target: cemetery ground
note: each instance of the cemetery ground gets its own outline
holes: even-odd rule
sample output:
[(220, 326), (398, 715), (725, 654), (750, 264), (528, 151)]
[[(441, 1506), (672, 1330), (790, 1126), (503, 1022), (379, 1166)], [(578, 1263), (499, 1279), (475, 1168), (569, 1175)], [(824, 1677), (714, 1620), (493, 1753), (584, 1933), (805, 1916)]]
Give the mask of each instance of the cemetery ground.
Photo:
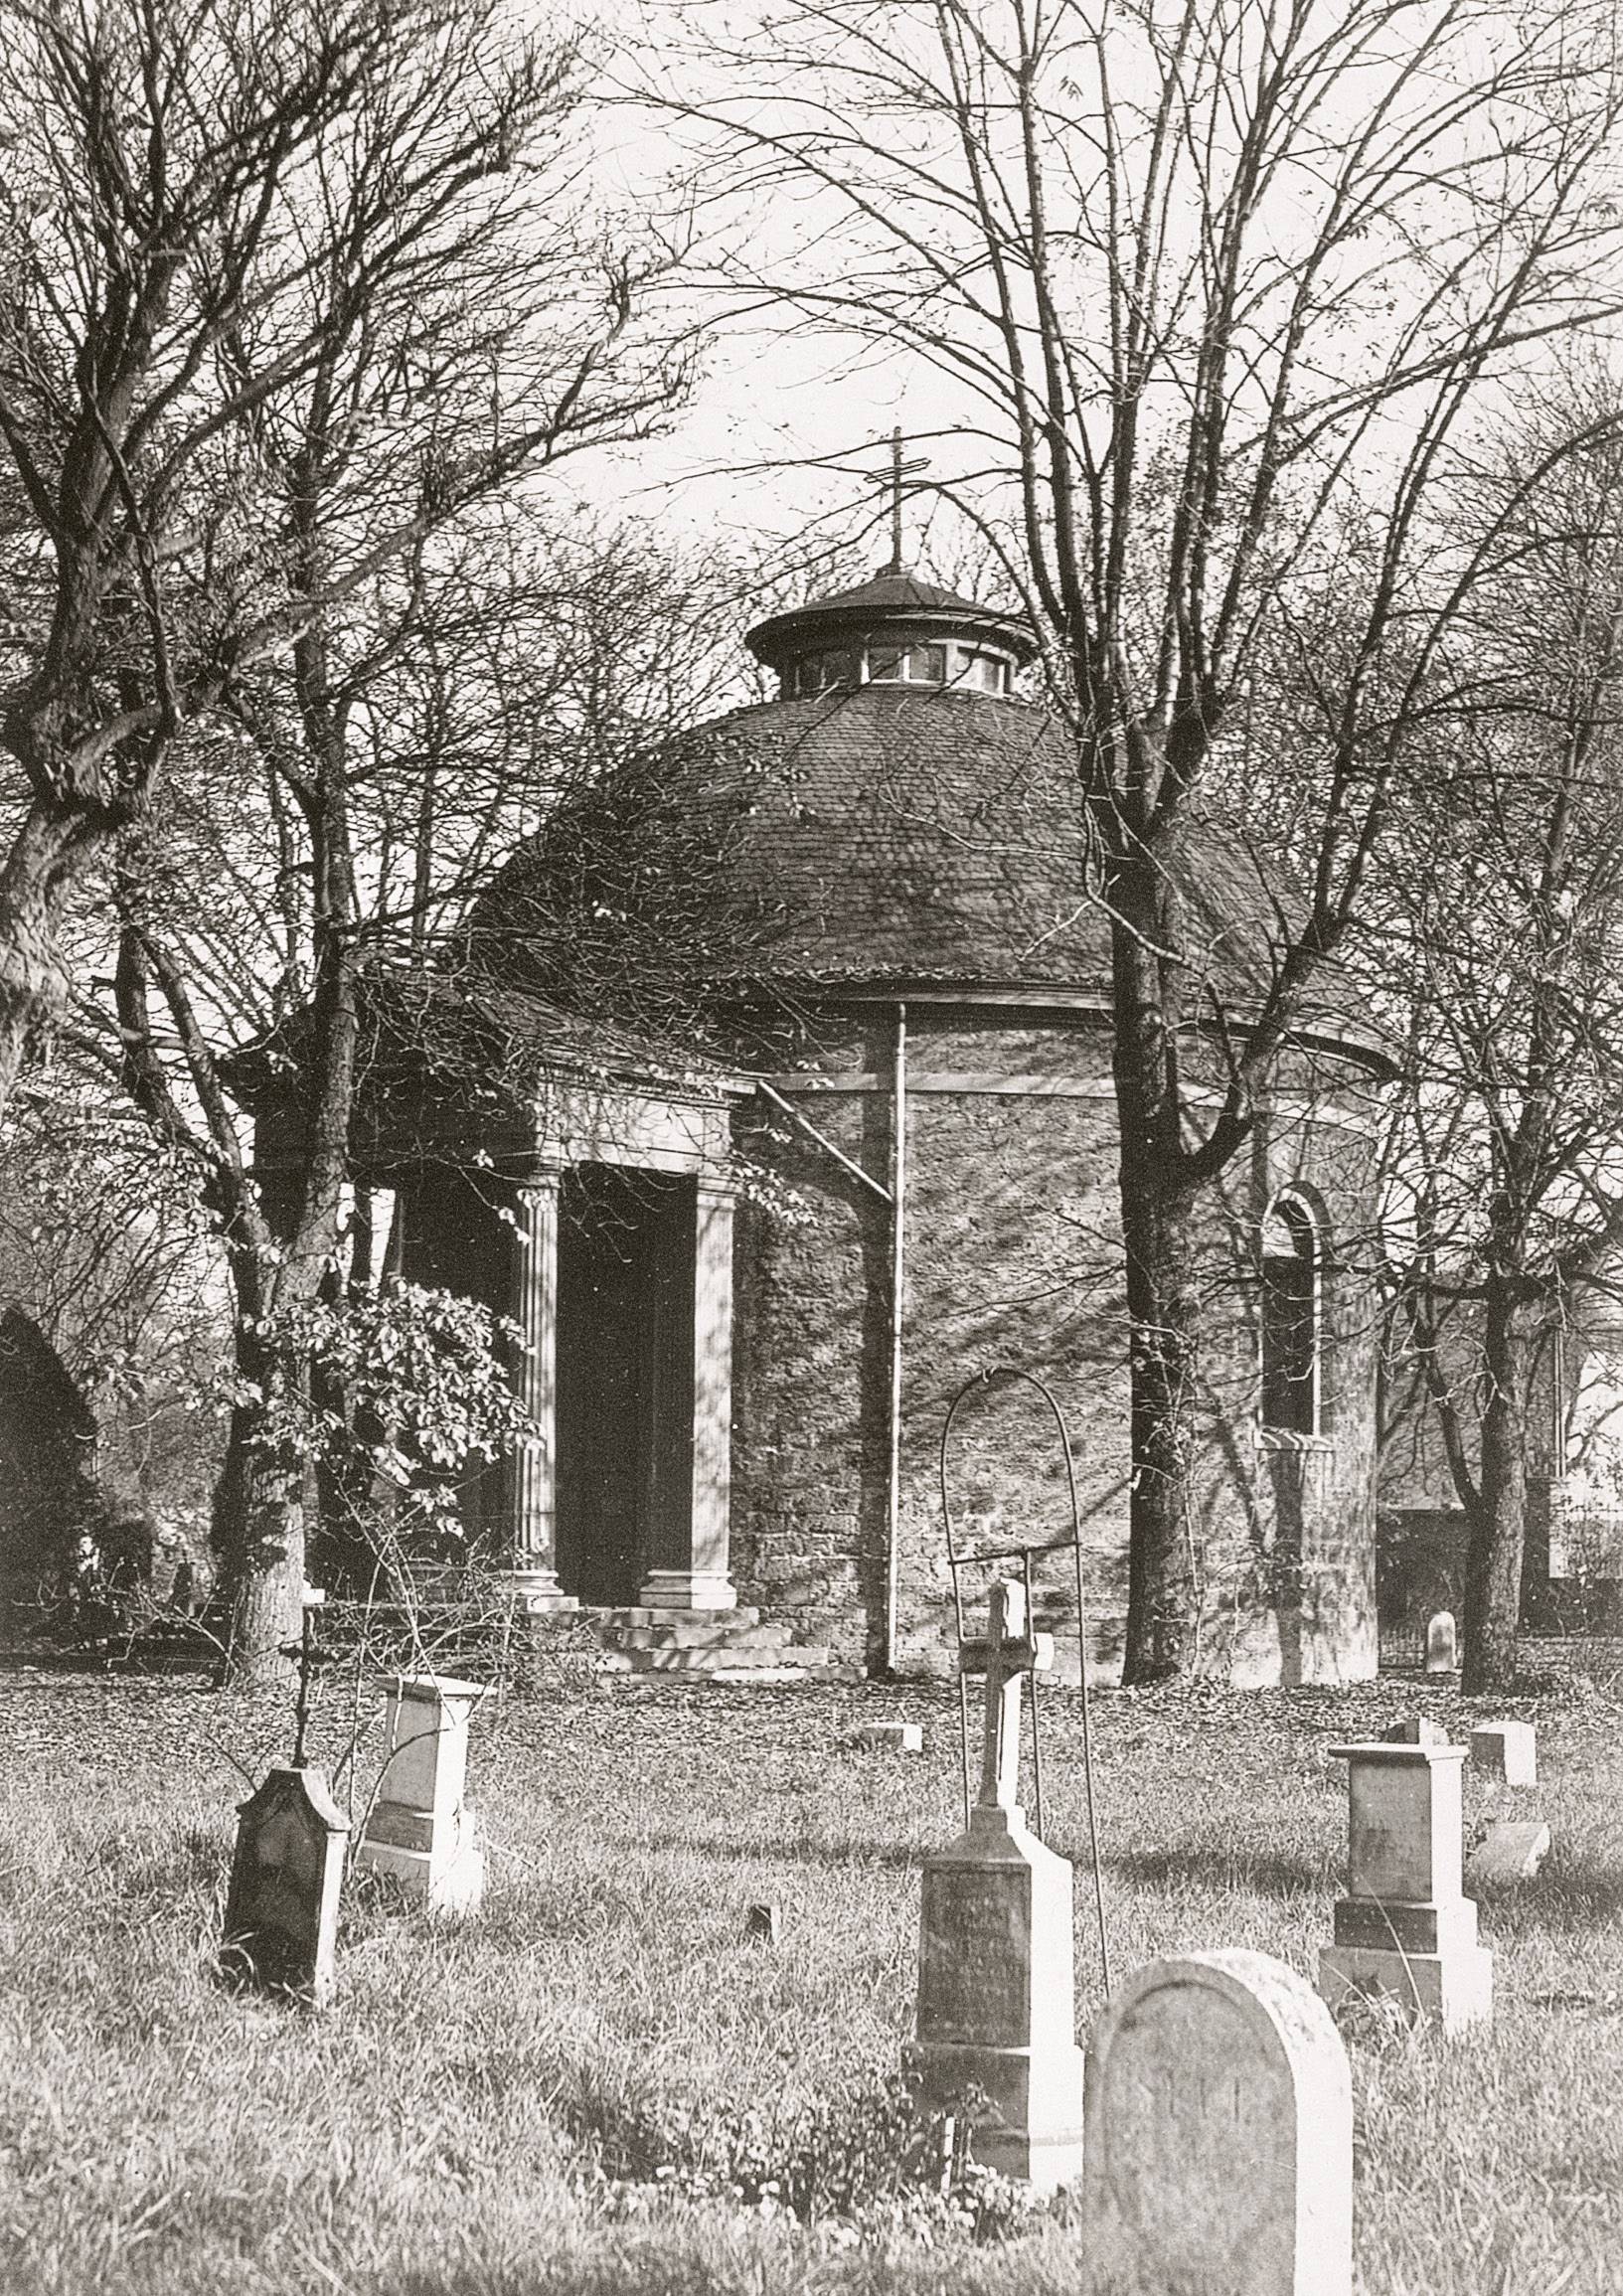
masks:
[[(11, 2296), (735, 2296), (1096, 2295), (1069, 2197), (1024, 2208), (1018, 2190), (944, 2172), (888, 2087), (911, 2031), (921, 1860), (960, 1828), (955, 1696), (918, 1686), (728, 1690), (555, 1674), (486, 1704), (475, 1721), (468, 1779), (490, 1853), (483, 1912), (438, 1924), (366, 1880), (346, 1887), (334, 2002), (323, 2013), (222, 1984), (217, 1955), (237, 1803), (290, 1747), (289, 1707), (226, 1702), (190, 1681), (16, 1671), (0, 1675), (0, 1732), (8, 1743), (0, 1850), (0, 2286)], [(1538, 1880), (1483, 1901), (1483, 1936), (1495, 1954), (1495, 2025), (1449, 2042), (1370, 2013), (1348, 2029), (1356, 2116), (1355, 2286), (1367, 2296), (1612, 2296), (1623, 2284), (1623, 1709), (1617, 1685), (1552, 1675), (1503, 1710), (1539, 1723), (1539, 1803), (1555, 1845)], [(1345, 1868), (1348, 1772), (1327, 1747), (1423, 1713), (1461, 1738), (1487, 1710), (1416, 1677), (1340, 1690), (1240, 1694), (1189, 1687), (1095, 1696), (1094, 1735), (1105, 1893), (1117, 1981), (1154, 1954), (1241, 1944), (1281, 1958), (1312, 1979)], [(1044, 1798), (1049, 1842), (1075, 1859), (1078, 2029), (1101, 2003), (1075, 1694), (1044, 1689)], [(381, 1717), (382, 1697), (330, 1677), (310, 1751), (334, 1778), (355, 1713)], [(926, 1724), (922, 1757), (842, 1745), (861, 1722), (905, 1715)], [(354, 1766), (363, 1795), (382, 1758), (373, 1720)], [(746, 1934), (752, 1905), (781, 1907), (777, 1942)]]

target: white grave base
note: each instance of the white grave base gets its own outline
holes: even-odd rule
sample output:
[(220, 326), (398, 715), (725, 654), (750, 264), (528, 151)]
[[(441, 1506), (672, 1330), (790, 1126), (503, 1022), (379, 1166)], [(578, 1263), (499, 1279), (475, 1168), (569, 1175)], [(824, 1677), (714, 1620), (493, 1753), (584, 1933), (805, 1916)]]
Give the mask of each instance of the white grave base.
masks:
[(968, 1832), (924, 1864), (916, 2046), (908, 2052), (907, 2075), (922, 2106), (935, 2112), (961, 2112), (967, 2090), (980, 2090), (994, 2109), (975, 2123), (971, 2151), (980, 2163), (1048, 2192), (1081, 2174), (1083, 2057), (1073, 2039), (1072, 1878), (1070, 1865), (1030, 1835), (1019, 1807), (975, 1806)]
[(387, 1723), (388, 1756), (376, 1803), (366, 1821), (354, 1858), (355, 1867), (394, 1875), (407, 1894), (437, 1915), (462, 1915), (477, 1911), (483, 1893), (484, 1860), (474, 1811), (463, 1802), (469, 1717), (486, 1692), (482, 1686), (437, 1676), (391, 1678)]
[(1450, 2034), (1493, 2021), (1493, 1956), (1480, 1945), (1445, 1954), (1410, 1953), (1381, 1948), (1333, 1946), (1320, 1949), (1318, 1990), (1333, 2013), (1355, 1997), (1389, 2000), (1409, 2022), (1431, 2020)]
[(476, 1912), (482, 1899), (485, 1867), (476, 1814), (466, 1807), (438, 1819), (401, 1804), (379, 1802), (369, 1818), (355, 1857), (356, 1866), (397, 1877), (406, 1896), (424, 1902), (430, 1912), (449, 1916)]

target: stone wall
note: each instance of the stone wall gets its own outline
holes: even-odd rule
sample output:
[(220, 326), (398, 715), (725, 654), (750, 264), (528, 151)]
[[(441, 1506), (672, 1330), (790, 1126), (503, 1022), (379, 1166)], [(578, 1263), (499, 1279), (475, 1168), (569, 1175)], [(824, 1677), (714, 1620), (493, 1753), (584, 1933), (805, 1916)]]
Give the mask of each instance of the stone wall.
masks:
[[(997, 1017), (910, 1015), (906, 1300), (897, 1662), (903, 1669), (942, 1672), (952, 1665), (953, 1623), (939, 1481), (940, 1432), (953, 1394), (977, 1372), (1017, 1363), (1050, 1385), (1066, 1418), (1075, 1460), (1092, 1657), (1106, 1674), (1119, 1664), (1126, 1602), (1127, 1397), (1124, 1284), (1116, 1213), (1116, 1139), (1106, 1041), (1095, 1025), (1004, 1026)], [(1376, 1662), (1373, 1491), (1374, 1328), (1360, 1245), (1369, 1226), (1368, 1141), (1357, 1097), (1332, 1110), (1325, 1078), (1303, 1074), (1214, 1204), (1202, 1255), (1216, 1337), (1204, 1360), (1197, 1548), (1204, 1580), (1203, 1665), (1237, 1682), (1373, 1674)], [(852, 1658), (875, 1661), (883, 1640), (889, 1356), (889, 1209), (787, 1118), (763, 1128), (757, 1103), (739, 1122), (738, 1150), (771, 1172), (784, 1204), (749, 1207), (738, 1225), (732, 1558), (740, 1595)], [(1258, 1442), (1256, 1225), (1271, 1194), (1289, 1180), (1314, 1196), (1337, 1247), (1327, 1277), (1327, 1431), (1299, 1445)], [(1012, 1384), (969, 1398), (956, 1419), (947, 1480), (962, 1549), (1069, 1537), (1063, 1457), (1049, 1408), (1032, 1389)], [(883, 1184), (891, 1170), (891, 1035), (886, 1024), (823, 1041), (815, 1062), (828, 1087), (793, 1098), (828, 1141)], [(1039, 1571), (1038, 1622), (1074, 1644), (1074, 1562), (1062, 1555)], [(963, 1579), (977, 1617), (984, 1604), (985, 1572)]]

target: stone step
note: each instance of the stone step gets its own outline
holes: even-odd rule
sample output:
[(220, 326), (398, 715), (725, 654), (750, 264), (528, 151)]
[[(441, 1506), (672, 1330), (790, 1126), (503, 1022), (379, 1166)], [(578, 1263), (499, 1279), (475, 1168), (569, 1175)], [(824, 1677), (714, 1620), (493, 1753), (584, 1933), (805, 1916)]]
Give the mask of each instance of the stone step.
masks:
[(758, 1609), (742, 1605), (724, 1610), (637, 1606), (616, 1608), (597, 1614), (602, 1628), (632, 1627), (637, 1628), (692, 1625), (751, 1628), (761, 1623)]
[(623, 1652), (631, 1672), (687, 1673), (729, 1678), (769, 1672), (782, 1679), (796, 1679), (808, 1669), (829, 1664), (828, 1648), (776, 1647), (766, 1650), (712, 1647), (706, 1648), (632, 1648)]
[(638, 1648), (701, 1649), (772, 1649), (788, 1641), (790, 1630), (785, 1624), (731, 1627), (683, 1624), (676, 1626), (611, 1626), (605, 1630), (605, 1638), (612, 1646), (625, 1650)]
[[(773, 1665), (693, 1671), (674, 1676), (662, 1672), (661, 1680), (679, 1682), (696, 1687), (709, 1683), (724, 1688), (746, 1688), (758, 1686), (806, 1686), (823, 1682), (852, 1683), (862, 1680), (861, 1670), (832, 1663), (824, 1666), (804, 1667)], [(649, 1681), (651, 1677), (645, 1673), (637, 1673), (631, 1679)]]

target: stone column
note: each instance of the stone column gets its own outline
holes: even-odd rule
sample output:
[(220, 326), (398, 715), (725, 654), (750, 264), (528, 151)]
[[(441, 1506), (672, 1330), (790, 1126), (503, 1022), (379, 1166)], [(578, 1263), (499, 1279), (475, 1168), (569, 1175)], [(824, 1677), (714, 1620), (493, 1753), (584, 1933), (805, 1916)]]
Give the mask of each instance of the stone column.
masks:
[(703, 1177), (698, 1180), (694, 1250), (691, 1513), (686, 1565), (652, 1567), (638, 1597), (641, 1606), (658, 1610), (717, 1611), (733, 1609), (737, 1597), (730, 1577), (730, 1540), (733, 1193), (722, 1183)]
[(515, 1382), (535, 1431), (517, 1447), (509, 1466), (509, 1517), (514, 1549), (513, 1587), (524, 1608), (532, 1613), (573, 1610), (577, 1600), (561, 1589), (556, 1571), (556, 1385), (559, 1222), (561, 1174), (555, 1171), (533, 1175), (516, 1191), (512, 1314), (523, 1337)]

